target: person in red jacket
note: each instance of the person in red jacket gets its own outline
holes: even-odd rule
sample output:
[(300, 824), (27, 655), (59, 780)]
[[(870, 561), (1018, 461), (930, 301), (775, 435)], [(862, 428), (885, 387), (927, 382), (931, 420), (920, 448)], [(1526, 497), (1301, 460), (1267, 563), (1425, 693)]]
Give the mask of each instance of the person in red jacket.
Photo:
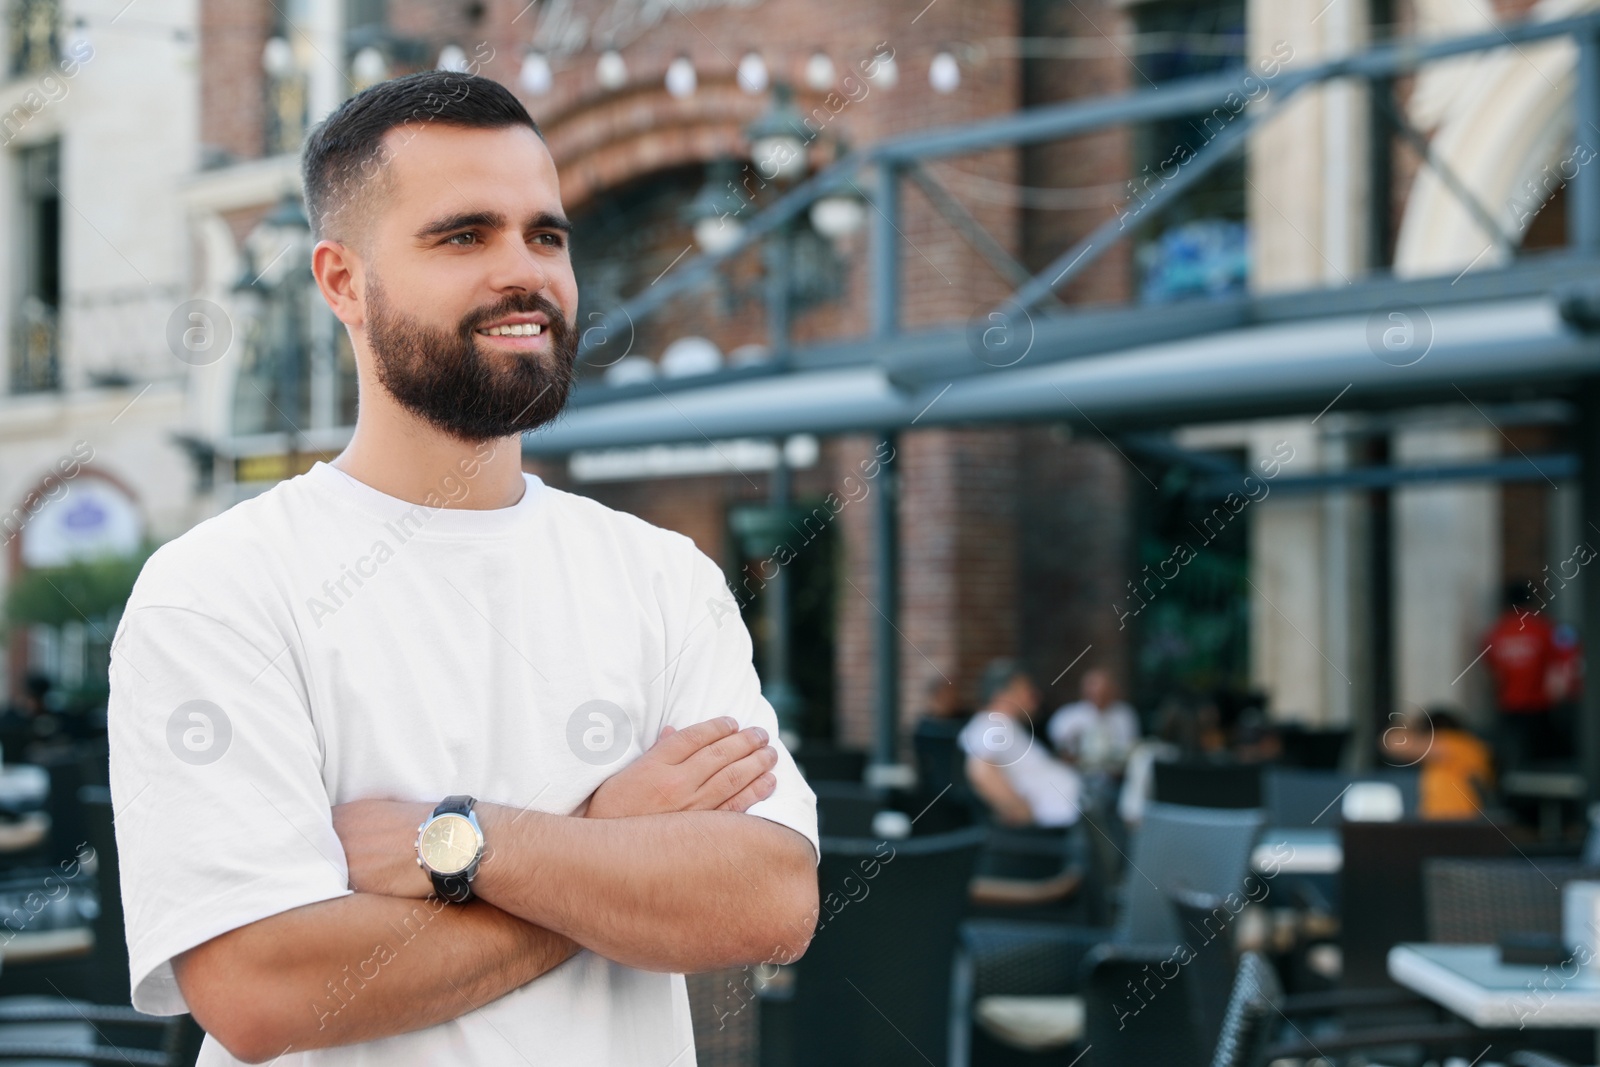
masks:
[(1553, 669), (1559, 659), (1553, 625), (1534, 608), (1531, 586), (1524, 581), (1513, 581), (1506, 587), (1505, 610), (1487, 636), (1487, 662), (1493, 677), (1497, 712), (1497, 756), (1503, 770), (1526, 767), (1531, 762), (1556, 756), (1551, 723), (1554, 701), (1551, 689)]

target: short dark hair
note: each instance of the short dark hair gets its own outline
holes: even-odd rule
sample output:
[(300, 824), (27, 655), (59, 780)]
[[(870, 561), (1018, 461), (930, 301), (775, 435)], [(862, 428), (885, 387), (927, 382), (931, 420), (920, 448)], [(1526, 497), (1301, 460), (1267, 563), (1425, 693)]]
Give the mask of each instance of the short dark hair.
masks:
[(390, 130), (409, 123), (437, 123), (449, 126), (484, 129), (526, 126), (543, 140), (543, 133), (516, 96), (499, 83), (482, 76), (444, 71), (427, 71), (384, 81), (348, 98), (309, 133), (302, 155), (302, 179), (307, 212), (313, 233), (319, 238), (330, 235), (337, 220), (368, 191), (385, 165), (383, 139)]
[(980, 677), (980, 696), (986, 706), (1018, 677), (1027, 677), (1027, 671), (1018, 660), (1007, 658), (1000, 658), (989, 661)]

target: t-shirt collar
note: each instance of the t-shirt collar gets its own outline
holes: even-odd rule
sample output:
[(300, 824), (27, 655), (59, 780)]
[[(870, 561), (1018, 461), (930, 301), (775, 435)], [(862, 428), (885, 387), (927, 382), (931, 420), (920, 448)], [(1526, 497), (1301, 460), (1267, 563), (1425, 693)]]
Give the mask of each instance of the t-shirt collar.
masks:
[[(454, 507), (431, 507), (389, 495), (320, 459), (303, 475), (310, 485), (371, 517), (396, 526), (407, 538), (416, 534), (447, 539), (503, 536), (517, 529), (537, 511), (545, 486), (539, 476), (523, 471), (525, 490), (517, 502), (505, 507), (482, 509)], [(456, 474), (451, 481), (442, 481), (435, 491), (441, 501), (470, 490), (472, 479)]]

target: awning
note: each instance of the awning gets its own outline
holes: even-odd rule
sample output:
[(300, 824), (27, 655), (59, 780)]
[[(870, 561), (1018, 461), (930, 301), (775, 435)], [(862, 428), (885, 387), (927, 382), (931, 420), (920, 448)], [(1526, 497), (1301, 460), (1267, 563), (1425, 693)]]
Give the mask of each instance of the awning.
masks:
[(883, 431), (915, 427), (1050, 420), (1120, 428), (1316, 413), (1337, 401), (1340, 409), (1388, 407), (1531, 387), (1550, 392), (1600, 370), (1600, 337), (1580, 332), (1562, 318), (1552, 297), (1421, 308), (1411, 307), (1228, 330), (1086, 357), (1055, 359), (1040, 347), (1009, 369), (981, 367), (901, 388), (877, 365), (795, 372), (578, 407), (523, 440), (527, 455), (558, 455), (581, 449), (753, 436)]

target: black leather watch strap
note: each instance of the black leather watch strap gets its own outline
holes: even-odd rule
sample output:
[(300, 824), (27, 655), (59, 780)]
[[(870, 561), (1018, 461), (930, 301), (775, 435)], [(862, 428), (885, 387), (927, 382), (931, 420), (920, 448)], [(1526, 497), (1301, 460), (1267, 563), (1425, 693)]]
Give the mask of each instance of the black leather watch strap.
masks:
[[(453, 903), (465, 903), (473, 897), (471, 878), (476, 872), (477, 860), (467, 870), (458, 874), (446, 875), (429, 871), (435, 893), (440, 898)], [(453, 795), (447, 797), (436, 806), (432, 815), (455, 814), (468, 817), (476, 799), (469, 795)]]
[(475, 803), (475, 798), (469, 795), (453, 795), (445, 798), (435, 808), (433, 814), (437, 816), (443, 814), (453, 814), (468, 815)]

